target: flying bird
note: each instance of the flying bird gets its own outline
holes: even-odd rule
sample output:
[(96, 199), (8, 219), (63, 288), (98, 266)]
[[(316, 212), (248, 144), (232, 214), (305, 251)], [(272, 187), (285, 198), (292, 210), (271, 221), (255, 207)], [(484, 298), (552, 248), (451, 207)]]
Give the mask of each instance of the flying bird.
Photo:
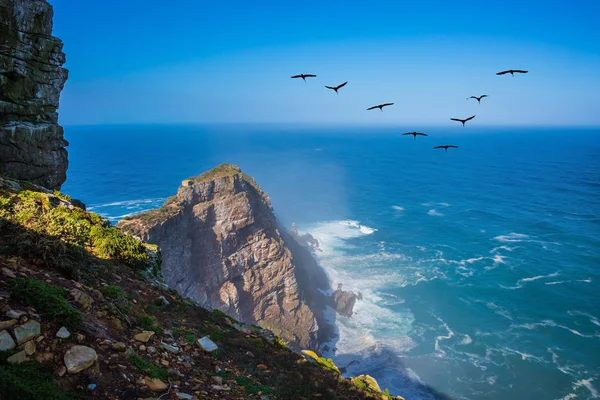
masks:
[(488, 97), (488, 95), (482, 95), (478, 97), (474, 96), (470, 96), (467, 100), (472, 98), (477, 100), (480, 105), (480, 100), (485, 97)]
[(417, 132), (408, 132), (403, 134), (404, 135), (413, 135), (415, 140), (417, 135), (422, 136), (428, 136), (428, 135), (423, 133)]
[(327, 86), (328, 85), (324, 86), (329, 89), (334, 90), (339, 95), (338, 90), (344, 86), (349, 82), (347, 81), (335, 87)]
[(394, 104), (395, 103), (386, 103), (382, 104), (374, 106), (367, 108), (367, 110), (372, 110), (376, 108), (378, 108), (382, 111), (383, 111), (383, 107), (390, 106)]
[(304, 78), (311, 77), (316, 77), (316, 75), (312, 74), (301, 74), (297, 75), (291, 76), (291, 78), (302, 78), (306, 83), (306, 79)]
[(445, 150), (446, 152), (448, 148), (458, 148), (458, 146), (452, 145), (442, 145), (440, 146), (435, 146), (434, 149), (444, 148)]
[(450, 118), (451, 120), (461, 122), (464, 128), (466, 122), (476, 117), (475, 116), (475, 115), (472, 116), (466, 119)]
[(528, 73), (528, 71), (524, 70), (512, 70), (513, 69), (509, 70), (503, 71), (496, 73), (496, 75), (503, 75), (509, 73), (514, 77), (514, 73)]

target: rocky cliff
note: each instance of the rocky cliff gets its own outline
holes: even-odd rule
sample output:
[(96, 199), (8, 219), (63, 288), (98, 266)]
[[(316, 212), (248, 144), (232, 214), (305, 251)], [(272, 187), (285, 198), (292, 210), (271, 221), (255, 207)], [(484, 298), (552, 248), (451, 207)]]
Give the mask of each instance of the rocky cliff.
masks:
[(318, 289), (327, 289), (329, 284), (308, 250), (294, 241), (291, 236), (280, 230), (268, 197), (258, 186), (255, 181), (233, 165), (223, 164), (215, 169), (183, 182), (175, 196), (167, 200), (161, 208), (123, 220), (118, 224), (121, 228), (159, 246), (163, 257), (163, 275), (169, 287), (205, 306), (219, 309), (229, 315), (246, 323), (259, 325), (284, 338), (292, 347), (316, 348), (326, 328), (322, 313), (325, 300)]
[(64, 138), (62, 127), (58, 125), (58, 116), (59, 98), (68, 74), (67, 70), (61, 67), (65, 62), (65, 55), (62, 50), (63, 45), (61, 40), (51, 35), (52, 29), (53, 8), (44, 0), (0, 0), (0, 174), (18, 179), (27, 180), (51, 189), (58, 189), (66, 179), (66, 172), (68, 164), (66, 147), (68, 143)]

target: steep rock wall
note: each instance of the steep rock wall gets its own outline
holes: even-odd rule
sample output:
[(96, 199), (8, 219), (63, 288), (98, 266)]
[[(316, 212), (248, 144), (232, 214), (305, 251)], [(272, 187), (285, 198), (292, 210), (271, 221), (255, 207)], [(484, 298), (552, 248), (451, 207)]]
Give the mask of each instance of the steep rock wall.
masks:
[(63, 45), (61, 40), (52, 36), (53, 8), (44, 0), (0, 0), (0, 174), (18, 179), (26, 180), (51, 189), (58, 189), (66, 179), (66, 173), (68, 162), (66, 147), (68, 143), (64, 138), (62, 127), (58, 125), (58, 116), (59, 98), (69, 72), (61, 66), (65, 63), (65, 55), (62, 50)]

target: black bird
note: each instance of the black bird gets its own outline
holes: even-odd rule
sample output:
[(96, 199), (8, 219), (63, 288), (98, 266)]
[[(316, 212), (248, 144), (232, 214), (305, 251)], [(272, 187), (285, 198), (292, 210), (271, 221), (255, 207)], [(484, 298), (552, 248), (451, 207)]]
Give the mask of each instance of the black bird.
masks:
[(339, 95), (338, 90), (344, 86), (349, 82), (347, 81), (335, 87), (333, 87), (325, 85), (326, 88), (334, 90)]
[(404, 135), (413, 135), (415, 140), (417, 135), (422, 136), (428, 136), (428, 135), (423, 133), (417, 132), (408, 132), (403, 134)]
[(378, 108), (382, 111), (383, 111), (383, 107), (389, 106), (395, 104), (393, 103), (385, 103), (383, 104), (382, 104), (370, 107), (366, 110), (372, 110), (376, 108)]
[(524, 70), (512, 70), (513, 69), (509, 70), (503, 71), (496, 73), (496, 75), (503, 75), (509, 73), (514, 77), (514, 73), (528, 73), (528, 71)]
[(467, 100), (471, 98), (476, 99), (480, 105), (480, 100), (485, 97), (488, 97), (488, 95), (482, 95), (478, 97), (474, 96), (470, 96)]
[(306, 82), (305, 78), (310, 77), (316, 77), (316, 75), (312, 74), (299, 74), (301, 75), (295, 75), (290, 77), (293, 78), (301, 78)]
[(475, 116), (475, 115), (472, 116), (466, 119), (450, 118), (451, 120), (455, 121), (462, 122), (463, 127), (464, 127), (466, 122), (476, 117)]
[(441, 146), (437, 146), (433, 148), (435, 149), (444, 148), (446, 152), (448, 148), (458, 148), (458, 146), (452, 145), (443, 145)]

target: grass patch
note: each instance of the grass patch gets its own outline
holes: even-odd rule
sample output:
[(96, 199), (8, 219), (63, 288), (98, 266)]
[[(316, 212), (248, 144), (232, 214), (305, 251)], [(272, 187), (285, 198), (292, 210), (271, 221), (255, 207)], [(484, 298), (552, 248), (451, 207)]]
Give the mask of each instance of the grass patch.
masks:
[(5, 399), (36, 400), (75, 400), (77, 397), (63, 391), (54, 383), (52, 375), (40, 370), (38, 363), (31, 361), (13, 365), (6, 363), (5, 359), (10, 355), (8, 352), (0, 352), (0, 398)]
[(258, 382), (254, 382), (249, 378), (244, 376), (240, 376), (235, 378), (236, 383), (240, 386), (244, 387), (248, 394), (256, 394), (260, 392), (264, 394), (268, 394), (273, 393), (272, 389)]
[(121, 288), (117, 286), (113, 285), (108, 285), (103, 288), (103, 292), (106, 297), (110, 299), (125, 299), (125, 294)]
[(196, 336), (194, 332), (190, 331), (185, 331), (183, 334), (184, 339), (191, 345), (193, 345), (194, 344), (196, 340)]
[(58, 288), (40, 280), (27, 278), (16, 278), (8, 282), (11, 294), (14, 298), (32, 306), (43, 313), (47, 316), (63, 325), (73, 332), (79, 329), (82, 323), (82, 317), (80, 311), (69, 305), (65, 297), (70, 293), (64, 289)]
[(249, 338), (248, 341), (253, 344), (256, 348), (261, 350), (264, 349), (264, 345), (263, 341), (259, 338)]
[(156, 378), (166, 382), (168, 379), (168, 371), (165, 367), (160, 367), (146, 360), (136, 353), (132, 351), (133, 352), (128, 353), (127, 358), (135, 368), (147, 375), (151, 378)]
[(148, 315), (143, 315), (139, 317), (137, 321), (137, 325), (144, 330), (149, 331), (153, 331), (156, 333), (160, 334), (162, 333), (162, 329), (158, 322), (156, 318)]

